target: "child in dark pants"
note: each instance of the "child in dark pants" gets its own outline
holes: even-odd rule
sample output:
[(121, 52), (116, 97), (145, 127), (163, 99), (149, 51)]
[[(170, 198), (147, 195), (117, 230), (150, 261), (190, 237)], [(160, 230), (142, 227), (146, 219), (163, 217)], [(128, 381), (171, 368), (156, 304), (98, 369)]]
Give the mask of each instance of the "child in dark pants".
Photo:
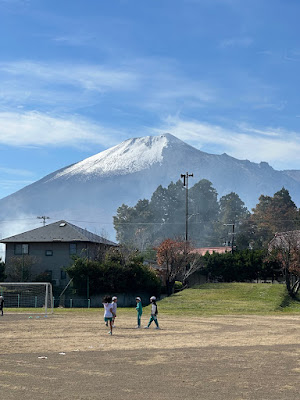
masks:
[(4, 304), (4, 300), (3, 296), (0, 296), (0, 309), (2, 317), (3, 315), (3, 310)]

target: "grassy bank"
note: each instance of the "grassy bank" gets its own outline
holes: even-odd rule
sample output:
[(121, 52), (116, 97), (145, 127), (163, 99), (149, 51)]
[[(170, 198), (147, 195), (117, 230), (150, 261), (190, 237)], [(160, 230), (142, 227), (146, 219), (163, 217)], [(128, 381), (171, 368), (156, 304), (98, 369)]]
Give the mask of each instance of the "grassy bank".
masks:
[(219, 283), (217, 284), (205, 284), (180, 292), (162, 300), (159, 304), (159, 308), (160, 312), (172, 315), (191, 315), (198, 316), (229, 315), (264, 314), (300, 313), (300, 299), (293, 300), (288, 295), (284, 284), (262, 284), (240, 283)]
[[(158, 302), (159, 314), (172, 315), (208, 316), (219, 315), (245, 315), (249, 314), (258, 315), (294, 313), (300, 313), (300, 298), (291, 299), (288, 295), (284, 284), (226, 283), (219, 283), (217, 284), (205, 284), (189, 289), (184, 290)], [(67, 308), (63, 309), (57, 308), (54, 309), (54, 314), (59, 315), (78, 313), (83, 315), (96, 313), (99, 314), (99, 319), (103, 314), (103, 310), (101, 306), (100, 308)], [(134, 306), (130, 308), (119, 308), (118, 314), (133, 316), (137, 313)], [(23, 312), (32, 313), (33, 309), (5, 309), (5, 311)], [(150, 305), (144, 308), (144, 316), (150, 315)]]

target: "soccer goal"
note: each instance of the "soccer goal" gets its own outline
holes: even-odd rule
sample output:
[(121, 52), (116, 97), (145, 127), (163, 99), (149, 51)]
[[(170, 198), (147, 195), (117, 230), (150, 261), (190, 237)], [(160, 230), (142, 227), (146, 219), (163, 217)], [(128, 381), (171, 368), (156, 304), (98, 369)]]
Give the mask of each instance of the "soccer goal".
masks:
[(46, 315), (53, 312), (53, 300), (52, 285), (47, 282), (36, 282), (16, 283), (0, 282), (0, 293), (4, 298), (4, 304), (5, 308), (12, 308), (17, 311), (25, 308), (27, 312), (34, 313), (40, 313)]

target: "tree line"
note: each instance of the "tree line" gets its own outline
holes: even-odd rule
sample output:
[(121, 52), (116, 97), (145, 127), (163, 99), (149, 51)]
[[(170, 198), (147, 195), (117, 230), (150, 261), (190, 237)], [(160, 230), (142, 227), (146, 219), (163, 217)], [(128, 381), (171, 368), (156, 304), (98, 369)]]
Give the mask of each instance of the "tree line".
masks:
[(188, 243), (175, 241), (170, 239), (166, 239), (157, 247), (157, 260), (158, 264), (165, 267), (166, 273), (166, 292), (171, 295), (176, 280), (180, 280), (184, 285), (188, 285), (189, 276), (198, 271), (210, 282), (246, 282), (266, 280), (277, 280), (283, 276), (283, 272), (278, 258), (274, 257), (270, 257), (267, 249), (255, 250), (248, 249), (220, 254), (215, 252), (211, 254), (207, 253), (203, 255), (195, 253)]
[[(218, 201), (218, 193), (209, 180), (202, 179), (188, 190), (188, 238), (194, 247), (207, 247), (229, 245), (234, 245), (241, 250), (249, 248), (258, 249), (265, 248), (276, 232), (297, 229), (300, 225), (300, 214), (288, 191), (284, 187), (272, 196), (261, 195), (255, 208), (250, 212), (237, 194), (233, 192), (223, 196)], [(184, 238), (186, 226), (186, 190), (180, 180), (175, 183), (171, 182), (167, 188), (159, 186), (152, 195), (150, 199), (141, 199), (132, 207), (122, 203), (113, 219), (117, 240), (122, 244), (136, 248), (143, 251), (150, 247), (156, 246), (164, 240), (168, 238), (180, 240)]]

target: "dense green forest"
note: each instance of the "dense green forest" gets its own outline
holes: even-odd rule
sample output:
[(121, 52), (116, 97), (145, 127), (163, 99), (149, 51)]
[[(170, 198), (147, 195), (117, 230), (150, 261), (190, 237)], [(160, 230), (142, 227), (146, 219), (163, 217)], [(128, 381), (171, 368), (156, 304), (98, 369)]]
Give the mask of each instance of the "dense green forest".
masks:
[[(300, 225), (300, 214), (288, 191), (284, 187), (272, 196), (261, 195), (255, 208), (250, 211), (246, 208), (244, 203), (236, 193), (232, 192), (218, 199), (218, 193), (209, 180), (202, 179), (188, 190), (188, 239), (194, 247), (202, 247), (232, 245), (234, 239), (234, 246), (240, 249), (252, 248), (257, 249), (264, 248), (276, 232), (299, 229)], [(159, 186), (152, 195), (150, 199), (140, 199), (133, 208), (123, 203), (118, 209), (114, 221), (117, 239), (120, 243), (143, 250), (155, 246), (167, 238), (183, 240), (186, 232), (186, 189), (180, 180), (175, 183), (171, 182), (167, 188)]]

